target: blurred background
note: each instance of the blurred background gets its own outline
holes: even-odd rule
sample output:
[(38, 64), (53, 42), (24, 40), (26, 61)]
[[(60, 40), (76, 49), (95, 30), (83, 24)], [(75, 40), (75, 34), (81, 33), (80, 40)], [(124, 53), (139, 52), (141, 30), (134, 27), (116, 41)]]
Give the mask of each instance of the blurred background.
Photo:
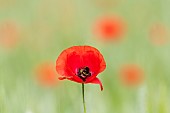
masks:
[(88, 45), (93, 46), (99, 50), (103, 55), (106, 61), (107, 66), (106, 70), (98, 75), (104, 86), (104, 90), (100, 92), (100, 86), (89, 84), (85, 85), (85, 96), (87, 108), (87, 113), (170, 113), (170, 55), (170, 16), (169, 9), (170, 0), (82, 0), (0, 0), (0, 113), (83, 113), (82, 97), (81, 90), (81, 84), (65, 80), (60, 82), (57, 78), (59, 76), (55, 70), (55, 62), (60, 53), (65, 49), (74, 45)]

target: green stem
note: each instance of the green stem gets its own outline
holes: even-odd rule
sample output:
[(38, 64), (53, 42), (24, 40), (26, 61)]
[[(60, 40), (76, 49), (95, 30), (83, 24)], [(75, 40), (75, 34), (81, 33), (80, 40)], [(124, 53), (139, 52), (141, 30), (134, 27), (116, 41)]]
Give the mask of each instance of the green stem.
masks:
[(84, 95), (84, 83), (82, 83), (82, 93), (83, 101), (84, 113), (86, 113), (86, 108)]

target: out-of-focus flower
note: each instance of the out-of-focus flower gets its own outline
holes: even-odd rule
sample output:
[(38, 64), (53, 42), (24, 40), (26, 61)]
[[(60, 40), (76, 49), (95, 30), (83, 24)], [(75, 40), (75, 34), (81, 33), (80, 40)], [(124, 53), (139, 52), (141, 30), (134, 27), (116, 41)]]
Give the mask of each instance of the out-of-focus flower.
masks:
[(101, 82), (96, 76), (100, 73), (106, 68), (106, 64), (104, 59), (102, 55), (96, 48), (89, 46), (73, 46), (63, 51), (59, 56), (56, 62), (56, 71), (62, 76), (58, 78), (61, 80), (66, 79), (76, 82), (81, 83), (88, 83), (99, 84), (101, 88), (102, 91), (103, 89), (103, 87)]
[(15, 3), (16, 5), (16, 0), (0, 0), (0, 8), (11, 8), (9, 7), (14, 6)]
[(144, 74), (142, 68), (137, 65), (133, 64), (128, 64), (130, 65), (124, 65), (120, 70), (120, 77), (121, 81), (124, 85), (131, 86), (136, 86), (142, 83), (144, 79)]
[(47, 62), (46, 63), (40, 64), (36, 67), (36, 78), (38, 82), (39, 83), (44, 86), (53, 86), (55, 85), (60, 81), (57, 79), (58, 75), (55, 70), (55, 65), (51, 63)]
[(158, 45), (162, 45), (168, 42), (169, 38), (168, 40), (169, 37), (168, 28), (164, 25), (160, 23), (156, 23), (154, 24), (150, 27), (149, 36), (150, 34), (150, 39), (152, 43)]
[(12, 46), (16, 45), (17, 42), (19, 38), (19, 30), (18, 26), (15, 22), (9, 21), (5, 21), (7, 22), (0, 23), (0, 45), (6, 47), (14, 47)]
[(94, 4), (102, 8), (106, 9), (117, 6), (121, 1), (122, 0), (91, 0)]
[(113, 40), (115, 41), (120, 39), (125, 33), (126, 26), (125, 23), (122, 18), (115, 16), (107, 16), (99, 18), (98, 18), (94, 24), (93, 29), (95, 36), (96, 36), (102, 39), (107, 40)]

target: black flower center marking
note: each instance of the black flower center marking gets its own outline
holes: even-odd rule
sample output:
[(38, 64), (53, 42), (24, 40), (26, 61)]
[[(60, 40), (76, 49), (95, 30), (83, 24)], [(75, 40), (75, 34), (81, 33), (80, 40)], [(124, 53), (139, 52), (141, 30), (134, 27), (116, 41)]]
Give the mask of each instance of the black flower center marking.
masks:
[(87, 67), (79, 68), (77, 72), (77, 76), (79, 77), (84, 81), (86, 81), (86, 78), (90, 76), (91, 76), (90, 70), (89, 67), (85, 66)]

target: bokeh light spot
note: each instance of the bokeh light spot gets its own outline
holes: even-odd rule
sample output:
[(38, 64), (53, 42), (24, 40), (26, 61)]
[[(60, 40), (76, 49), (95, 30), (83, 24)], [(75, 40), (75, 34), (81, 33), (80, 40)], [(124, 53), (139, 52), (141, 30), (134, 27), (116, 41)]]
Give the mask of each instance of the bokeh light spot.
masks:
[(37, 65), (36, 70), (36, 78), (38, 83), (44, 86), (56, 86), (54, 85), (58, 84), (59, 80), (58, 79), (58, 75), (55, 70), (55, 65), (51, 64), (53, 63), (45, 62), (47, 63), (44, 63)]
[(154, 24), (150, 27), (149, 34), (151, 42), (156, 45), (162, 45), (166, 44), (169, 40), (169, 36), (168, 29), (164, 24), (160, 23), (156, 23)]
[(120, 39), (124, 36), (126, 30), (124, 29), (126, 29), (126, 25), (123, 19), (117, 16), (106, 16), (98, 18), (94, 24), (93, 28), (94, 34), (97, 37), (104, 40), (109, 40), (116, 41)]
[(17, 23), (12, 21), (7, 21), (0, 23), (0, 45), (7, 48), (11, 48), (15, 46), (16, 45), (18, 41), (20, 36), (19, 27)]
[(144, 80), (144, 73), (141, 67), (135, 64), (126, 64), (128, 65), (123, 65), (120, 70), (120, 78), (122, 83), (127, 86), (137, 86), (143, 82)]

